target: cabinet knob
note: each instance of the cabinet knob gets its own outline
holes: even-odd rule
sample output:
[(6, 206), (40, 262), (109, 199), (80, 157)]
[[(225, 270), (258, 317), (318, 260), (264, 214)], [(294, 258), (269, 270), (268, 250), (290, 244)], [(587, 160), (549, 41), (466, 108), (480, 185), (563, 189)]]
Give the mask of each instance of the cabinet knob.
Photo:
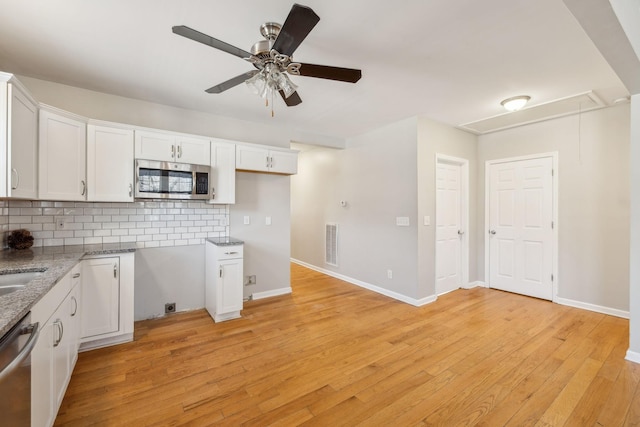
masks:
[(131, 182), (129, 185), (129, 197), (132, 197), (133, 193), (133, 188)]
[(82, 186), (82, 190), (81, 195), (84, 196), (85, 196), (86, 192), (86, 183), (83, 179), (81, 182)]

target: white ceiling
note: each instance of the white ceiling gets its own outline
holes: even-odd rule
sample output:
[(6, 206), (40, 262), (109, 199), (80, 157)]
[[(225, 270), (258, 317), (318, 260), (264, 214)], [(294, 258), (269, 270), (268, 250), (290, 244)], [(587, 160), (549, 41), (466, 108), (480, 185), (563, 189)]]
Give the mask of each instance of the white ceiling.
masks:
[(245, 50), (261, 38), (258, 27), (267, 20), (283, 23), (292, 5), (292, 0), (0, 0), (0, 70), (113, 94), (262, 123), (276, 124), (333, 137), (349, 137), (406, 117), (421, 115), (455, 126), (503, 114), (500, 100), (519, 94), (531, 95), (531, 106), (592, 91), (607, 105), (629, 93), (561, 0), (301, 0), (322, 18), (294, 55), (295, 61), (362, 69), (363, 78), (356, 84), (293, 76), (303, 103), (290, 108), (277, 98), (274, 119), (262, 101), (242, 84), (220, 95), (205, 94), (205, 89), (251, 69), (251, 65), (236, 57), (173, 34), (171, 26), (186, 25)]

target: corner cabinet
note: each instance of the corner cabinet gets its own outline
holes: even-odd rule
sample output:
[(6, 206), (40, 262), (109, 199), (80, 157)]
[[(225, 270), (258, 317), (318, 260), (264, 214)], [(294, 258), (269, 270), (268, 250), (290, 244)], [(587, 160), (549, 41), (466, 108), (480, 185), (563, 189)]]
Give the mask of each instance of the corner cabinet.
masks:
[(0, 164), (7, 166), (0, 175), (0, 197), (37, 199), (38, 147), (37, 143), (38, 131), (38, 107), (36, 102), (19, 82), (10, 74), (0, 73)]
[(215, 322), (219, 322), (239, 318), (243, 305), (243, 246), (241, 242), (229, 245), (218, 245), (207, 240), (205, 247), (205, 307)]
[(135, 158), (140, 159), (175, 162), (179, 163), (204, 164), (208, 164), (210, 156), (210, 140), (197, 138), (179, 134), (156, 132), (145, 130), (135, 130)]
[(298, 152), (294, 150), (273, 148), (269, 148), (260, 145), (246, 144), (238, 144), (236, 147), (236, 169), (243, 171), (264, 172), (277, 174), (290, 175), (297, 173), (297, 156)]
[(45, 200), (85, 201), (87, 193), (86, 162), (86, 123), (83, 118), (46, 106), (42, 106), (40, 111), (39, 124), (39, 198)]
[(236, 163), (236, 146), (233, 142), (217, 139), (211, 140), (211, 178), (214, 196), (210, 203), (219, 204), (235, 204), (235, 195), (236, 183), (235, 179)]
[(77, 360), (81, 315), (80, 296), (81, 290), (80, 279), (81, 281), (80, 265), (78, 264), (53, 287), (32, 309), (32, 322), (39, 322), (41, 328), (38, 340), (31, 354), (32, 358), (31, 387), (31, 425), (47, 427), (53, 425), (57, 413), (63, 398)]
[(86, 256), (82, 262), (82, 308), (81, 349), (86, 350), (126, 342), (133, 340), (134, 320), (134, 252), (129, 252), (109, 255)]
[(130, 129), (92, 124), (87, 125), (87, 171), (88, 201), (125, 202), (133, 202), (134, 154), (134, 131)]

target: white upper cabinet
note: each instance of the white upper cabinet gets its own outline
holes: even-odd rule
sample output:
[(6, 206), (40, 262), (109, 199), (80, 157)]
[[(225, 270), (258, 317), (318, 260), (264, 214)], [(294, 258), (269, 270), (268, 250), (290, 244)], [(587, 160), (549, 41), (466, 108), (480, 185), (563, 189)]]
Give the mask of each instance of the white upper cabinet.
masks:
[(284, 149), (268, 148), (264, 146), (248, 144), (238, 144), (236, 147), (236, 169), (240, 170), (273, 173), (289, 175), (297, 173), (297, 151)]
[(86, 122), (80, 117), (49, 107), (42, 107), (40, 111), (39, 126), (39, 198), (45, 200), (57, 200), (80, 201), (86, 200), (87, 191), (86, 168)]
[(37, 198), (38, 147), (37, 143), (38, 121), (38, 112), (37, 103), (11, 74), (0, 73), (0, 164), (7, 166), (0, 174), (0, 197), (9, 197), (33, 199)]
[(135, 158), (150, 160), (197, 164), (203, 165), (208, 164), (210, 156), (210, 141), (207, 139), (203, 139), (176, 134), (156, 132), (144, 130), (135, 130)]
[(183, 135), (176, 135), (176, 162), (183, 163), (200, 164), (204, 165), (208, 164), (208, 160), (210, 157), (210, 140), (185, 136)]
[(88, 201), (125, 202), (133, 202), (134, 156), (134, 130), (115, 127), (89, 124), (87, 128), (87, 173)]
[(213, 197), (210, 203), (221, 204), (235, 204), (235, 193), (236, 147), (235, 143), (219, 139), (213, 139), (211, 145), (211, 184), (213, 188)]

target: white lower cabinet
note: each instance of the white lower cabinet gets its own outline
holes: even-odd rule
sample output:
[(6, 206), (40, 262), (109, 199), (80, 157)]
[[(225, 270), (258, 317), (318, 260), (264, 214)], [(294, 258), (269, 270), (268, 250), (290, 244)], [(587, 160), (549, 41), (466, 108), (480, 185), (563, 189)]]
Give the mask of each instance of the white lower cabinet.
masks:
[(80, 265), (76, 265), (72, 271), (64, 276), (32, 309), (32, 321), (39, 323), (41, 330), (38, 340), (32, 352), (32, 369), (31, 390), (32, 396), (31, 409), (32, 427), (47, 427), (53, 425), (58, 410), (63, 398), (77, 359), (80, 325), (81, 320), (80, 315), (79, 295), (81, 291), (80, 280)]
[(123, 342), (131, 341), (133, 337), (134, 321), (133, 285), (134, 279), (134, 252), (114, 255), (104, 255), (92, 257), (85, 257), (82, 262), (82, 305), (81, 349), (96, 348)]
[(239, 318), (243, 303), (243, 244), (219, 246), (207, 241), (205, 249), (205, 307), (215, 322), (219, 322)]

